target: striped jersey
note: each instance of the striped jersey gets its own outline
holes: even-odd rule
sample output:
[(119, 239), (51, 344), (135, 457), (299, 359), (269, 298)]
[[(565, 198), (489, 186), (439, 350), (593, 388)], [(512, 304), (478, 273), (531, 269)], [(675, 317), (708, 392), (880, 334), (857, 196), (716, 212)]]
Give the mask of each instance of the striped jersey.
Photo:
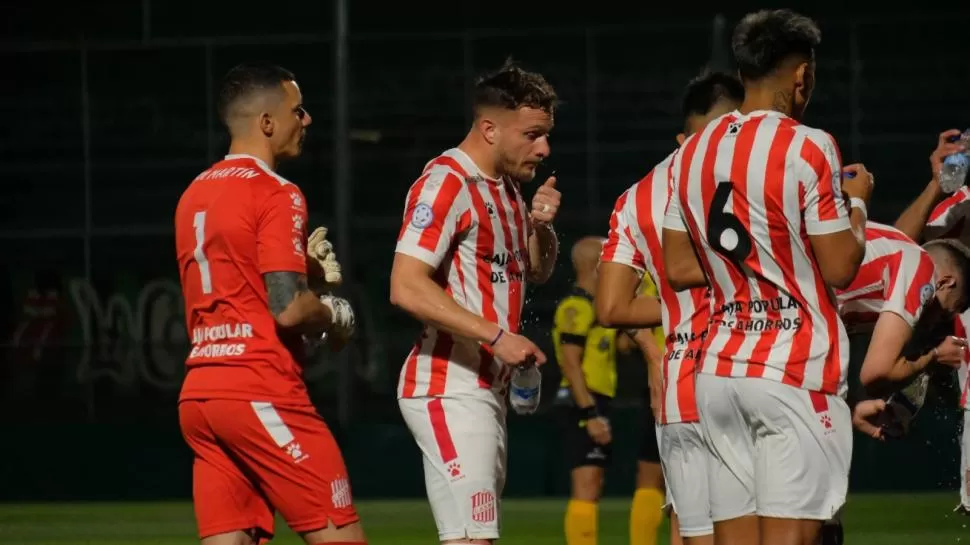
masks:
[(670, 169), (675, 155), (673, 153), (660, 163), (645, 177), (620, 196), (615, 205), (610, 221), (610, 232), (601, 257), (602, 261), (622, 264), (649, 275), (657, 285), (662, 305), (662, 326), (666, 337), (662, 373), (663, 377), (660, 424), (698, 421), (698, 416), (695, 393), (695, 359), (700, 355), (701, 341), (706, 335), (709, 315), (708, 288), (696, 288), (680, 292), (673, 291), (667, 280), (662, 256), (661, 233), (664, 215), (670, 195)]
[[(464, 152), (454, 147), (427, 164), (422, 174), (409, 190), (396, 252), (419, 259), (435, 269), (434, 279), (460, 306), (513, 333), (518, 333), (524, 304), (528, 251), (528, 211), (518, 185), (509, 181), (488, 178)], [(507, 383), (508, 373), (500, 362), (494, 359), (491, 352), (474, 340), (454, 336), (427, 324), (414, 344), (401, 371), (398, 388), (399, 398), (466, 395), (483, 390), (501, 391)]]
[(853, 330), (872, 329), (881, 312), (891, 312), (903, 318), (910, 327), (914, 327), (923, 311), (925, 305), (935, 293), (935, 269), (933, 261), (925, 250), (903, 233), (893, 227), (869, 221), (866, 226), (866, 247), (864, 260), (853, 282), (846, 289), (836, 291), (842, 317), (847, 327)]
[(663, 227), (689, 233), (711, 287), (711, 323), (698, 372), (731, 377), (759, 377), (830, 395), (845, 393), (849, 340), (838, 312), (834, 291), (824, 282), (810, 245), (809, 236), (828, 234), (850, 229), (849, 212), (841, 190), (841, 158), (834, 139), (823, 131), (807, 127), (776, 111), (756, 111), (746, 115), (734, 111), (713, 121), (683, 144), (672, 166), (674, 186)]
[(957, 238), (966, 243), (970, 244), (970, 224), (966, 221), (970, 213), (970, 187), (964, 186), (938, 204), (931, 213), (927, 221), (923, 234), (927, 240), (942, 238)]
[[(943, 238), (956, 238), (970, 245), (970, 224), (967, 220), (970, 215), (970, 187), (964, 186), (938, 204), (931, 213), (923, 232), (924, 237), (928, 240)], [(970, 390), (970, 358), (965, 357), (964, 362), (958, 370), (958, 377), (961, 387), (960, 407), (967, 409), (968, 390)], [(955, 318), (955, 336), (966, 338), (966, 333), (970, 328), (970, 309)]]

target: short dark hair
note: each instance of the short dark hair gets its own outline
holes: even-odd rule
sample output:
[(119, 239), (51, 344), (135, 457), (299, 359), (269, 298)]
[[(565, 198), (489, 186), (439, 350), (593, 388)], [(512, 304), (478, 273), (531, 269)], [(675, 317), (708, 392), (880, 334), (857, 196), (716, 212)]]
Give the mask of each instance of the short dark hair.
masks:
[(799, 56), (810, 60), (814, 59), (814, 51), (821, 41), (821, 30), (811, 18), (796, 13), (788, 9), (760, 10), (746, 15), (735, 29), (732, 39), (732, 48), (741, 78), (745, 80), (759, 80), (774, 72), (788, 59), (794, 56)]
[(481, 77), (475, 82), (472, 104), (475, 115), (483, 107), (498, 107), (513, 110), (523, 107), (539, 109), (554, 115), (559, 100), (554, 89), (541, 74), (524, 70), (509, 58), (502, 67), (495, 71)]
[(715, 71), (705, 71), (689, 82), (684, 92), (682, 103), (682, 115), (685, 122), (690, 117), (696, 115), (706, 115), (720, 100), (728, 100), (739, 103), (744, 101), (744, 88), (740, 81), (734, 76), (723, 72)]
[(220, 120), (228, 127), (233, 116), (235, 107), (241, 102), (260, 92), (282, 89), (282, 83), (295, 80), (294, 74), (286, 69), (273, 65), (241, 64), (231, 69), (224, 77), (221, 83), (217, 100), (217, 110)]
[(965, 297), (970, 301), (970, 248), (958, 239), (954, 238), (943, 238), (930, 241), (924, 244), (923, 248), (930, 251), (937, 250), (941, 250), (946, 256), (956, 270), (961, 274), (965, 292)]

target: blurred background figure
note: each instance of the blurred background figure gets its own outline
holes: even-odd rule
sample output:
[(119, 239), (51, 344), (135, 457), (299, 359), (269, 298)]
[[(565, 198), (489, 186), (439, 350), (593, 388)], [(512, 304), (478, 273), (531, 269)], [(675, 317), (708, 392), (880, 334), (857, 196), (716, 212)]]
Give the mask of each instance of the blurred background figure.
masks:
[[(571, 490), (565, 516), (566, 543), (570, 545), (593, 545), (598, 543), (598, 502), (603, 490), (605, 471), (612, 461), (612, 430), (610, 422), (611, 403), (617, 388), (617, 354), (635, 348), (630, 334), (600, 325), (595, 315), (594, 304), (599, 258), (605, 239), (591, 236), (582, 238), (572, 246), (571, 255), (575, 282), (568, 295), (561, 300), (556, 309), (552, 334), (556, 357), (563, 376), (557, 398), (561, 408), (563, 451), (570, 474)], [(658, 528), (662, 519), (663, 483), (654, 427), (646, 422), (645, 432), (653, 435), (652, 445), (648, 440), (641, 454), (643, 468), (638, 468), (637, 487), (631, 517), (631, 543), (639, 545), (656, 543)], [(650, 415), (648, 398), (645, 414)]]

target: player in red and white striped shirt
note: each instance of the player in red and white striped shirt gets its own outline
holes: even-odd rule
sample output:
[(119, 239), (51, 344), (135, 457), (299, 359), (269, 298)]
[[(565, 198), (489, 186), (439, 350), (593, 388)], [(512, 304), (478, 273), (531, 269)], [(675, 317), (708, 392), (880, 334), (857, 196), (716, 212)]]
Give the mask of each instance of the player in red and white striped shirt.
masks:
[(391, 276), (391, 301), (426, 324), (402, 368), (398, 391), (399, 407), (423, 455), (426, 487), (442, 543), (487, 544), (499, 537), (499, 508), (506, 467), (505, 393), (510, 367), (534, 360), (543, 364), (547, 357), (530, 341), (519, 334), (526, 282), (543, 282), (551, 275), (559, 248), (552, 224), (561, 199), (552, 177), (538, 189), (528, 209), (519, 184), (533, 179), (537, 165), (550, 154), (548, 138), (557, 101), (555, 92), (542, 76), (509, 64), (478, 82), (474, 94), (474, 124), (463, 142), (429, 162), (409, 191)]
[[(710, 306), (706, 286), (675, 293), (666, 280), (661, 245), (661, 232), (670, 192), (670, 167), (674, 157), (672, 153), (617, 199), (610, 223), (609, 237), (602, 254), (596, 298), (598, 319), (604, 324), (615, 327), (651, 327), (651, 312), (637, 312), (636, 288), (641, 274), (648, 273), (657, 285), (662, 304), (662, 326), (667, 339), (660, 375), (662, 379), (658, 434), (663, 470), (669, 492), (668, 499), (673, 511), (673, 523), (686, 544), (712, 543), (713, 525), (710, 517), (706, 463), (707, 456), (699, 423), (694, 389), (695, 361), (700, 352), (701, 341), (706, 335)], [(687, 87), (684, 104), (685, 134), (678, 135), (678, 143), (702, 128), (713, 119), (738, 107), (743, 99), (744, 89), (734, 77), (725, 74), (711, 73), (694, 80)]]
[(954, 367), (960, 364), (966, 344), (965, 338), (946, 336), (937, 346), (934, 338), (932, 346), (914, 346), (912, 350), (903, 350), (915, 336), (914, 330), (926, 333), (952, 320), (967, 307), (965, 268), (966, 258), (946, 240), (931, 242), (922, 248), (898, 229), (869, 221), (866, 228), (866, 255), (857, 275), (849, 286), (837, 293), (841, 314), (847, 326), (857, 330), (872, 330), (872, 336), (859, 376), (864, 387), (882, 381), (897, 383), (907, 380), (935, 362)]
[[(962, 187), (945, 199), (938, 181), (943, 159), (948, 155), (962, 151), (962, 145), (948, 141), (961, 133), (958, 129), (951, 129), (940, 134), (937, 147), (930, 157), (932, 178), (920, 196), (905, 210), (896, 223), (897, 227), (915, 239), (935, 240), (944, 237), (953, 237), (966, 244), (970, 244), (970, 194), (970, 187)], [(970, 387), (969, 356), (965, 353), (964, 361), (958, 370), (957, 377), (961, 388), (960, 405), (964, 415), (964, 430), (961, 444), (962, 448), (960, 481), (961, 485), (961, 503), (957, 508), (965, 513), (970, 512), (970, 430), (970, 408), (967, 403)], [(965, 338), (970, 324), (970, 310), (954, 319), (954, 336)]]
[[(861, 165), (846, 168), (855, 175), (843, 183), (840, 155), (831, 135), (798, 123), (814, 87), (814, 52), (821, 35), (814, 21), (787, 10), (766, 10), (746, 16), (735, 31), (732, 42), (746, 96), (739, 110), (719, 118), (684, 142), (673, 162), (673, 191), (664, 223), (662, 244), (667, 277), (675, 290), (711, 285), (712, 315), (696, 386), (700, 421), (712, 460), (710, 477), (711, 511), (718, 542), (815, 543), (823, 520), (828, 520), (845, 501), (852, 439), (851, 417), (844, 395), (849, 342), (831, 288), (849, 285), (864, 256), (864, 227), (872, 177)], [(851, 212), (842, 194), (851, 197)]]

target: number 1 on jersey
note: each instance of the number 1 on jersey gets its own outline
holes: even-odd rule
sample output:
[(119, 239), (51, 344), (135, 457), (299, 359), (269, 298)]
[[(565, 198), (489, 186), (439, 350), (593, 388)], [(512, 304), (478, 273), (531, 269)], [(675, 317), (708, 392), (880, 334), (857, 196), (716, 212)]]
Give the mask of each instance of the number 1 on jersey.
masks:
[(212, 293), (212, 283), (209, 264), (203, 249), (205, 234), (205, 225), (206, 211), (200, 211), (195, 213), (193, 222), (193, 226), (195, 230), (196, 244), (194, 252), (194, 257), (199, 267), (203, 295)]
[(708, 212), (707, 229), (708, 242), (714, 250), (726, 257), (740, 266), (749, 255), (752, 249), (751, 237), (738, 217), (726, 210), (728, 199), (733, 194), (734, 182), (724, 181), (718, 183)]

